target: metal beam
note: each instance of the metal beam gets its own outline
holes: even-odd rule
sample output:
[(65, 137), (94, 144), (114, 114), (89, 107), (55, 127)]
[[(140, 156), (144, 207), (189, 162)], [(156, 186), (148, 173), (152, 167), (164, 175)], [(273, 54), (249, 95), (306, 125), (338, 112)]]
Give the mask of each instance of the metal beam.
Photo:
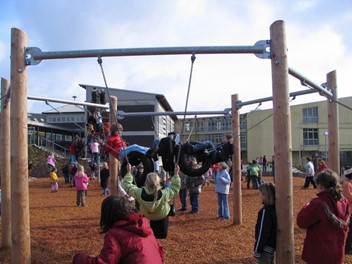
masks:
[(302, 85), (308, 86), (318, 91), (319, 93), (324, 95), (331, 99), (333, 98), (333, 94), (326, 89), (322, 85), (318, 85), (311, 81), (307, 78), (293, 69), (292, 68), (288, 68), (289, 74), (293, 76), (301, 81)]
[(97, 104), (86, 102), (81, 102), (69, 100), (63, 100), (59, 99), (42, 97), (32, 96), (27, 96), (28, 101), (29, 100), (45, 101), (51, 102), (62, 103), (78, 105), (90, 106), (100, 108), (108, 109), (110, 107), (107, 105)]
[(168, 116), (191, 115), (230, 115), (231, 108), (228, 108), (222, 111), (186, 111), (188, 112), (181, 111), (177, 112), (173, 111), (159, 112), (133, 112), (127, 113), (121, 110), (117, 112), (117, 118), (120, 120), (126, 117), (131, 116), (165, 116), (170, 115)]
[[(261, 103), (274, 100), (273, 99), (273, 97), (267, 97), (259, 99), (244, 102), (240, 101), (237, 101), (237, 109), (240, 109), (242, 106), (254, 104)], [(312, 93), (316, 93), (317, 91), (313, 89), (309, 89), (307, 90), (300, 91), (296, 92), (293, 92), (289, 94), (289, 97), (293, 97), (297, 96), (304, 95)]]
[(37, 47), (27, 47), (25, 53), (25, 61), (26, 65), (34, 65), (38, 64), (45, 59), (63, 59), (74, 58), (97, 57), (135, 56), (158, 55), (171, 55), (204, 54), (231, 54), (240, 53), (244, 54), (248, 53), (255, 54), (257, 57), (269, 59), (270, 57), (270, 40), (260, 40), (253, 46), (205, 46), (183, 47), (163, 47), (141, 48), (104, 49), (88, 50), (55, 51), (57, 52), (43, 52)]

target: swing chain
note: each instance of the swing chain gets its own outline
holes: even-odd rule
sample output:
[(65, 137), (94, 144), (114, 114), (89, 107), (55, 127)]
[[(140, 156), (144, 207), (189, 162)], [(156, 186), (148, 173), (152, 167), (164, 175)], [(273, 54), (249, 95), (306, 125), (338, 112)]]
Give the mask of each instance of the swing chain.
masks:
[[(191, 66), (189, 78), (187, 94), (186, 98), (186, 102), (185, 107), (184, 114), (181, 131), (181, 135), (180, 137), (182, 140), (184, 132), (185, 122), (187, 111), (189, 96), (191, 85), (192, 76), (193, 70), (194, 60), (195, 62), (196, 57), (194, 53), (192, 53), (191, 58)], [(176, 163), (178, 164), (180, 156), (181, 145), (180, 144), (179, 151), (177, 157)]]

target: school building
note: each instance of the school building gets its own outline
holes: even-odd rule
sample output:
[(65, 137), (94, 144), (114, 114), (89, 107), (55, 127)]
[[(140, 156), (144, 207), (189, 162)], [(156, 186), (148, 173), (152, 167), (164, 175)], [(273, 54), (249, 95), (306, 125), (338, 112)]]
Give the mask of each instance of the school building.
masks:
[[(92, 102), (92, 90), (105, 91), (105, 98), (107, 103), (110, 96), (117, 96), (118, 120), (124, 127), (123, 137), (128, 143), (146, 146), (151, 146), (154, 139), (159, 139), (166, 136), (168, 132), (173, 131), (181, 132), (182, 122), (184, 122), (183, 140), (198, 141), (209, 140), (216, 144), (221, 142), (223, 135), (227, 133), (232, 133), (232, 121), (230, 115), (214, 116), (200, 116), (183, 119), (178, 119), (176, 115), (163, 115), (162, 112), (173, 112), (172, 108), (164, 95), (121, 89), (109, 88), (108, 93), (104, 87), (80, 84), (82, 88), (86, 90), (86, 102)], [(291, 106), (291, 126), (293, 167), (305, 166), (304, 157), (328, 158), (328, 128), (327, 99), (322, 101)], [(240, 115), (240, 127), (241, 157), (244, 163), (266, 154), (268, 162), (274, 153), (273, 144), (273, 109), (251, 111), (250, 113), (244, 113)], [(76, 134), (84, 134), (90, 109), (74, 106), (64, 106), (58, 109), (42, 112), (40, 128), (36, 127), (32, 119), (29, 123), (29, 142), (36, 141), (32, 138), (36, 131), (52, 142), (66, 141), (71, 139)], [(341, 169), (347, 164), (352, 164), (352, 120), (351, 110), (339, 104), (339, 123), (340, 153)], [(342, 104), (352, 106), (352, 97), (338, 99)], [(108, 113), (103, 111), (103, 119), (108, 119)]]
[[(328, 115), (327, 111), (328, 107), (328, 101), (322, 101), (291, 106), (291, 126), (293, 167), (305, 166), (304, 157), (313, 157), (326, 159), (328, 156)], [(269, 162), (274, 153), (273, 144), (273, 109), (259, 110), (248, 113), (244, 113), (240, 115), (241, 158), (245, 162), (255, 159), (265, 154)], [(224, 116), (206, 117), (189, 118), (185, 120), (185, 138), (195, 141), (211, 140), (215, 143), (219, 143), (224, 133), (231, 133), (231, 117)], [(341, 168), (347, 164), (352, 165), (352, 112), (346, 107), (339, 105), (339, 120), (340, 156)], [(352, 106), (352, 97), (340, 98), (339, 101), (345, 105)]]

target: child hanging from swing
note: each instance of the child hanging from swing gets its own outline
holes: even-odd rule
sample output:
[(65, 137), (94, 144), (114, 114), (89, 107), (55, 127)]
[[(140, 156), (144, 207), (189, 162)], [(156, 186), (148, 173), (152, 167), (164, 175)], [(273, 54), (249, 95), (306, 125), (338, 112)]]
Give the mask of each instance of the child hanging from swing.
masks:
[(127, 146), (126, 141), (125, 143), (121, 137), (121, 134), (123, 130), (123, 128), (121, 124), (120, 124), (115, 123), (110, 126), (110, 136), (108, 136), (106, 143), (104, 146), (104, 151), (108, 152), (110, 154), (114, 157), (119, 160), (121, 160), (125, 157), (131, 152), (133, 151), (137, 151), (145, 155), (146, 155), (149, 149), (148, 147), (145, 147), (135, 144)]

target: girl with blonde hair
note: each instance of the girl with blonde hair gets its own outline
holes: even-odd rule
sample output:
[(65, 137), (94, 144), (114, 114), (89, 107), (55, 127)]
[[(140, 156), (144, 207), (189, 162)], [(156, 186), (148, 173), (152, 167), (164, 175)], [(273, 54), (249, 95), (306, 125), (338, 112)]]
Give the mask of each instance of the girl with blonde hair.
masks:
[(77, 192), (76, 201), (76, 205), (79, 206), (85, 207), (86, 205), (85, 197), (85, 193), (87, 190), (89, 179), (84, 170), (84, 168), (81, 164), (77, 164), (77, 171), (74, 177), (75, 187)]
[(128, 163), (126, 167), (127, 173), (123, 180), (123, 186), (128, 195), (132, 196), (140, 204), (140, 209), (150, 221), (150, 225), (156, 238), (163, 239), (167, 237), (168, 231), (168, 224), (169, 222), (168, 217), (171, 209), (169, 202), (174, 196), (178, 194), (180, 187), (179, 166), (175, 165), (174, 174), (171, 179), (171, 183), (169, 187), (163, 189), (160, 183), (160, 179), (157, 173), (153, 172), (149, 173), (146, 178), (145, 184), (146, 185), (140, 188), (133, 183), (133, 176), (131, 172), (131, 164)]

